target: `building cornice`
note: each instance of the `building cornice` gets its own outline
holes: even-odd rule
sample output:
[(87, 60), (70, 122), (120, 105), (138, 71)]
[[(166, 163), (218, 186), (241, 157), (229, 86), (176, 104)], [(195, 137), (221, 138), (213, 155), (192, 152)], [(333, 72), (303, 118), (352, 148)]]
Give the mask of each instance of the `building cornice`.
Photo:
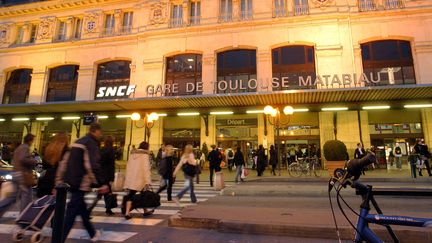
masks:
[[(28, 15), (43, 14), (54, 13), (59, 11), (63, 11), (76, 9), (80, 9), (110, 4), (121, 3), (130, 3), (134, 1), (114, 0), (53, 0), (47, 1), (35, 2), (4, 7), (0, 7), (0, 19), (5, 18), (17, 17), (22, 16)], [(140, 2), (138, 0), (135, 2)]]

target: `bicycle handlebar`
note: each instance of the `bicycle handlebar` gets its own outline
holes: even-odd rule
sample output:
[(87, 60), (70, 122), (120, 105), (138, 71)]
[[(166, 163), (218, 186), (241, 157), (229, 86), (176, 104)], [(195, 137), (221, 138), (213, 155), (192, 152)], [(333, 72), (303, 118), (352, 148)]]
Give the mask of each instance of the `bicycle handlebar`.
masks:
[(347, 177), (353, 177), (353, 180), (358, 180), (364, 168), (373, 163), (377, 161), (375, 154), (371, 153), (368, 153), (366, 156), (360, 159), (356, 159), (350, 160), (347, 164), (347, 169), (346, 169), (348, 174)]

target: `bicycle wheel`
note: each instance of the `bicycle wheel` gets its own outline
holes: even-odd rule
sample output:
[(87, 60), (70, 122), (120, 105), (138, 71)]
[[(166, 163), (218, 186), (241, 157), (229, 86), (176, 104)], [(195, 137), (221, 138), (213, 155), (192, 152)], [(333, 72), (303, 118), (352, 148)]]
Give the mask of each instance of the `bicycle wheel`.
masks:
[(294, 163), (289, 166), (289, 171), (288, 169), (290, 176), (295, 177), (300, 177), (302, 174), (302, 170), (301, 166), (298, 163)]
[(315, 176), (316, 177), (321, 177), (323, 171), (321, 166), (318, 162), (314, 162), (312, 165), (312, 169)]

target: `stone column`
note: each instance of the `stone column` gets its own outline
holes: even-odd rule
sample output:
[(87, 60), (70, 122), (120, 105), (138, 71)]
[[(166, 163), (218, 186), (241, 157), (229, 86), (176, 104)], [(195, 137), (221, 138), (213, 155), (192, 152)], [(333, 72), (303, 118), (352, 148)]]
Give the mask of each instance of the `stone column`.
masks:
[(95, 96), (95, 81), (96, 75), (94, 75), (94, 67), (92, 66), (80, 66), (78, 73), (79, 73), (78, 77), (76, 93), (76, 99), (77, 101), (88, 100), (93, 100)]
[(209, 150), (211, 150), (210, 147), (211, 145), (216, 144), (216, 116), (210, 115), (208, 117), (208, 137), (206, 134), (206, 129), (205, 122), (203, 118), (201, 118), (200, 140), (201, 147), (203, 143), (206, 143)]
[(27, 102), (30, 103), (39, 103), (43, 101), (45, 101), (46, 94), (45, 79), (45, 69), (34, 69), (32, 74), (31, 75), (32, 77), (30, 86), (29, 97)]
[(264, 50), (260, 51), (257, 51), (257, 74), (258, 86), (257, 90), (258, 92), (263, 91), (272, 91), (271, 83), (272, 71), (271, 54), (271, 50)]
[(361, 135), (362, 140), (364, 148), (367, 149), (371, 147), (371, 143), (369, 127), (368, 112), (366, 111), (359, 111), (360, 113), (360, 119)]
[(2, 104), (3, 100), (4, 88), (5, 88), (6, 78), (5, 72), (1, 72), (0, 75), (0, 98), (1, 96), (0, 100), (0, 104)]
[(422, 122), (422, 126), (425, 142), (429, 147), (430, 149), (432, 146), (432, 108), (424, 108), (422, 109), (421, 110)]
[(337, 139), (345, 143), (349, 154), (350, 158), (352, 158), (357, 145), (360, 141), (359, 121), (357, 111), (341, 111), (336, 113), (337, 117)]
[(72, 39), (73, 35), (73, 17), (69, 17), (65, 19), (66, 25), (66, 37), (65, 35), (66, 40)]
[(320, 141), (321, 155), (323, 163), (323, 167), (325, 167), (326, 163), (323, 152), (323, 147), (326, 141), (335, 139), (335, 135), (334, 128), (335, 130), (334, 123), (334, 115), (336, 115), (332, 112), (319, 112), (319, 123), (320, 137)]
[(189, 6), (189, 2), (190, 1), (187, 0), (183, 1), (182, 6), (182, 16), (183, 26), (185, 26), (189, 25), (189, 8), (188, 4)]
[(241, 12), (240, 5), (240, 0), (232, 0), (232, 15), (233, 21), (239, 21), (240, 17), (240, 10)]
[[(43, 122), (39, 122), (35, 121), (31, 123), (31, 128), (30, 133), (34, 135), (35, 137), (34, 142), (31, 148), (32, 151), (35, 147), (39, 153), (40, 151), (41, 153), (42, 146), (41, 148), (42, 129), (44, 126)], [(23, 139), (26, 134), (26, 132), (23, 133)], [(25, 127), (24, 129), (26, 129)]]
[(114, 29), (115, 33), (121, 33), (122, 31), (122, 11), (119, 9), (118, 9), (114, 11), (115, 24)]
[(275, 144), (275, 127), (268, 122), (268, 119), (266, 122), (265, 119), (266, 119), (264, 114), (257, 114), (258, 124), (258, 145), (261, 144), (265, 147), (263, 148), (269, 148), (271, 144)]
[(215, 91), (215, 83), (217, 78), (216, 69), (215, 65), (216, 65), (215, 61), (216, 61), (215, 53), (205, 53), (202, 58), (202, 74), (203, 90), (203, 94), (213, 94)]
[(151, 132), (150, 137), (148, 143), (149, 141), (150, 146), (150, 150), (154, 152), (155, 154), (156, 155), (163, 141), (163, 117), (161, 117), (153, 124), (155, 125), (151, 128)]

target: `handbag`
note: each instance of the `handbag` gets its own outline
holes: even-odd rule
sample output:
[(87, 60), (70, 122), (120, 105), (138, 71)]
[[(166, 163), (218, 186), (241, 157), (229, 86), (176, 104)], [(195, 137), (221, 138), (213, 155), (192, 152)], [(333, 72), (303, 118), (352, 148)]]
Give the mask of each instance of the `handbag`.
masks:
[(116, 172), (115, 175), (114, 181), (111, 188), (113, 192), (114, 191), (122, 191), (124, 186), (125, 178), (125, 177), (124, 173), (120, 172)]
[(192, 165), (188, 163), (185, 163), (182, 167), (184, 173), (189, 176), (192, 177), (194, 177), (196, 175), (197, 171), (196, 166)]
[(107, 194), (104, 198), (105, 204), (106, 209), (110, 209), (118, 207), (117, 198), (117, 194), (109, 193), (111, 194)]
[(145, 189), (138, 194), (134, 195), (132, 199), (132, 207), (136, 209), (137, 208), (156, 208), (160, 206), (161, 205), (160, 200), (160, 195), (156, 193), (152, 191), (154, 190)]

